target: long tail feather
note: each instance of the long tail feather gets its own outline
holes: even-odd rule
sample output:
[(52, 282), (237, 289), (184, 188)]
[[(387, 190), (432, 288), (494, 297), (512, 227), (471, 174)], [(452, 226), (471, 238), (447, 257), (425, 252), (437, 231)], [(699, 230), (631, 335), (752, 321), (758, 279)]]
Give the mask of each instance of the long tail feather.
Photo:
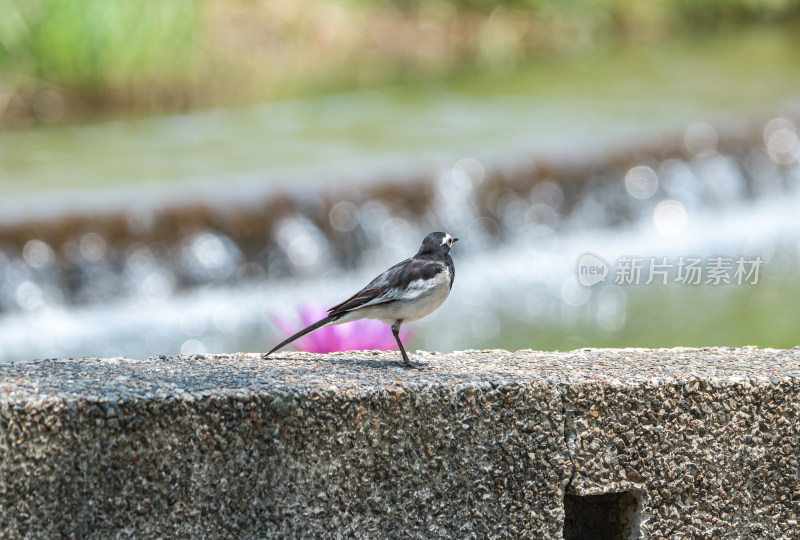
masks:
[(331, 315), (324, 318), (301, 330), (283, 341), (268, 352), (265, 356), (267, 356), (311, 332), (317, 329), (337, 320), (345, 314), (338, 314), (336, 315)]

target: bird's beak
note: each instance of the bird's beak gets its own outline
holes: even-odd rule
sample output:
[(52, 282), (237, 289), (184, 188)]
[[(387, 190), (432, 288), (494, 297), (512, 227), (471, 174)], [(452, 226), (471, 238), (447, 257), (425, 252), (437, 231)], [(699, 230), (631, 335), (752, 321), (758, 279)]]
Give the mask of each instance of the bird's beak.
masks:
[(453, 238), (452, 242), (454, 243), (458, 241), (460, 239), (456, 238)]

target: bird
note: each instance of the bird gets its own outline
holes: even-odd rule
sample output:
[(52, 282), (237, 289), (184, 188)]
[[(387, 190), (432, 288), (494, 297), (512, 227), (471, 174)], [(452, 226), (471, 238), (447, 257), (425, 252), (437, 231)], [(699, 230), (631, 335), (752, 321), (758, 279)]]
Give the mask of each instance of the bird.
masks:
[(400, 350), (404, 367), (413, 367), (399, 336), (401, 324), (418, 320), (428, 315), (440, 307), (448, 296), (454, 282), (455, 272), (454, 262), (450, 255), (451, 246), (459, 240), (444, 232), (432, 232), (424, 238), (419, 249), (415, 255), (396, 264), (377, 276), (362, 289), (345, 300), (327, 310), (328, 315), (287, 338), (264, 355), (266, 357), (298, 339), (322, 327), (341, 324), (366, 318), (379, 320), (389, 325)]

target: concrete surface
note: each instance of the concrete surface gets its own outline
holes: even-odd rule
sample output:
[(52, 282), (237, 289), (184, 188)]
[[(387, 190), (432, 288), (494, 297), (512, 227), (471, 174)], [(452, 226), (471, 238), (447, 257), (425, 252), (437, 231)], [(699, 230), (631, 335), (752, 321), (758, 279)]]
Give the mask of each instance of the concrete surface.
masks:
[(253, 354), (117, 359), (49, 360), (0, 365), (0, 537), (120, 537), (169, 536), (321, 538), (562, 538), (567, 523), (567, 538), (797, 538), (800, 505), (800, 350), (716, 349), (584, 350), (562, 353), (495, 350), (413, 355), (427, 367), (409, 371), (398, 364), (398, 353), (281, 354), (265, 359)]

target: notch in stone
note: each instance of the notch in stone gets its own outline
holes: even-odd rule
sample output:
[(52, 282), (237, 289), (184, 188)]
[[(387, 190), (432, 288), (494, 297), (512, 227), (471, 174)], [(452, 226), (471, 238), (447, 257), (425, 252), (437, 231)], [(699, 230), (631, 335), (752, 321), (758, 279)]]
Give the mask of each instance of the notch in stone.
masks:
[(633, 540), (641, 538), (641, 504), (642, 492), (638, 490), (581, 496), (566, 493), (564, 498), (565, 520), (563, 535), (564, 540)]

